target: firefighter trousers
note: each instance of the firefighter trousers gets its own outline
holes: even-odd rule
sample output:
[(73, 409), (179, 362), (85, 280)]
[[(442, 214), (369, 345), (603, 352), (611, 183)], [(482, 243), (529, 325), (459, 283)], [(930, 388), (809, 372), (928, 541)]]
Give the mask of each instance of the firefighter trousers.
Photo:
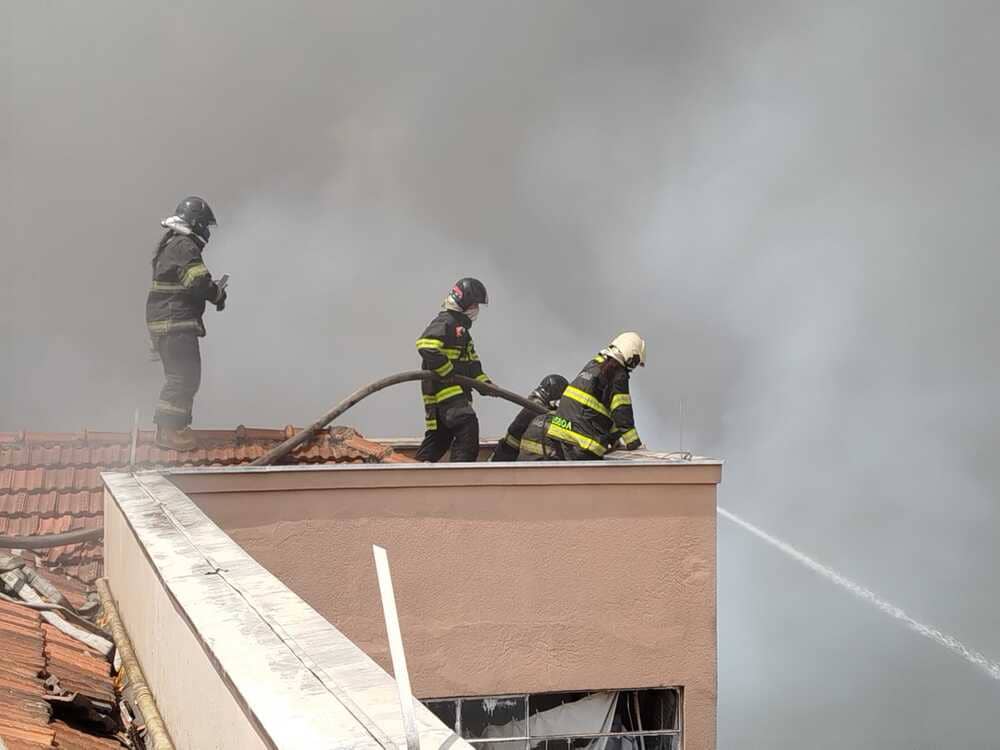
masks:
[(161, 390), (154, 417), (154, 421), (160, 426), (178, 429), (188, 426), (192, 420), (193, 400), (200, 386), (202, 366), (198, 336), (192, 333), (173, 333), (158, 337), (156, 347), (163, 365), (165, 382)]
[(450, 448), (451, 452), (450, 461), (455, 462), (476, 462), (479, 451), (479, 425), (478, 418), (470, 403), (453, 406), (438, 405), (436, 409), (437, 428), (433, 430), (426, 430), (424, 439), (415, 456), (416, 460), (426, 462), (438, 462)]
[(598, 461), (603, 460), (603, 457), (597, 455), (575, 445), (564, 443), (560, 443), (562, 457), (555, 460), (578, 461)]

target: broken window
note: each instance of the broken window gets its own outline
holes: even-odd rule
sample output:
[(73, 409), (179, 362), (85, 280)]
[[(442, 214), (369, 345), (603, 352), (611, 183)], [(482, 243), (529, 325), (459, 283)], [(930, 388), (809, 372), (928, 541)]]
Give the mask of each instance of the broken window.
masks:
[(527, 707), (527, 695), (462, 699), (460, 703), (461, 731), (459, 735), (468, 740), (479, 739), (525, 738), (525, 722)]
[(591, 691), (436, 699), (425, 701), (425, 705), (460, 736), (481, 750), (679, 750), (681, 739), (681, 688), (658, 688), (608, 691)]

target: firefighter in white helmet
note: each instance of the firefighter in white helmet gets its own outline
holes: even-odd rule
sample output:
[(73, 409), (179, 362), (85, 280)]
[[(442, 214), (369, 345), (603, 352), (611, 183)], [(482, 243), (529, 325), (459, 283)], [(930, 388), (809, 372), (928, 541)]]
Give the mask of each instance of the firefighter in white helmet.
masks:
[(629, 390), (630, 373), (637, 367), (645, 366), (645, 342), (636, 332), (625, 332), (614, 338), (612, 342), (587, 364), (572, 383), (565, 390), (556, 413), (549, 418), (545, 431), (546, 443), (566, 460), (599, 460), (620, 441), (627, 450), (635, 450), (642, 445), (635, 426), (631, 396)]

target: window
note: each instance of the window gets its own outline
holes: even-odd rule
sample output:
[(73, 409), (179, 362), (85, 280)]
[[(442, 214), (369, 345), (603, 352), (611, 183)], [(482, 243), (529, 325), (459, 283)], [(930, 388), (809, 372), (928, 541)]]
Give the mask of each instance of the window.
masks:
[(527, 694), (481, 697), (427, 699), (424, 704), (460, 736), (481, 750), (681, 750), (681, 688), (658, 688), (608, 691)]

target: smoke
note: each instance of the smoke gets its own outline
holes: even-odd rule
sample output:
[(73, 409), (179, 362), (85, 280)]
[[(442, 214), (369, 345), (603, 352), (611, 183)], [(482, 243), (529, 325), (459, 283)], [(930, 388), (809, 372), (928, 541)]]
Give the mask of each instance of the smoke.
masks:
[[(161, 375), (146, 359), (143, 307), (158, 223), (185, 193), (203, 194), (220, 219), (205, 258), (213, 272), (233, 275), (226, 312), (207, 316), (205, 381), (195, 407), (197, 426), (303, 424), (362, 383), (417, 364), (413, 343), (456, 277), (475, 274), (486, 281), (493, 302), (473, 328), (487, 371), (501, 384), (526, 393), (548, 371), (571, 375), (616, 332), (635, 328), (648, 340), (649, 365), (633, 379), (640, 434), (657, 449), (676, 448), (678, 399), (686, 400), (686, 446), (728, 458), (721, 493), (726, 506), (997, 660), (1000, 610), (989, 594), (997, 565), (997, 343), (995, 209), (1000, 109), (995, 88), (997, 9), (990, 3), (630, 2), (551, 1), (544, 3), (477, 2), (240, 4), (6, 3), (0, 11), (3, 30), (3, 292), (0, 296), (0, 429), (128, 429), (136, 405), (149, 418)], [(720, 747), (990, 746), (997, 686), (790, 565), (738, 529), (720, 527)], [(416, 392), (396, 389), (354, 409), (349, 420), (369, 436), (418, 435), (422, 416)], [(479, 410), (487, 435), (501, 432), (512, 413), (507, 405), (484, 400)]]

